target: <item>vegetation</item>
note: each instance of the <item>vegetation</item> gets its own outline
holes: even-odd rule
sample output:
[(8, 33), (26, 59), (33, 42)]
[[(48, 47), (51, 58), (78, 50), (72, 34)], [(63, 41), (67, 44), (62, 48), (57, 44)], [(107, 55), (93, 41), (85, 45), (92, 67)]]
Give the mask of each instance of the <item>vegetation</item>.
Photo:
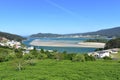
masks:
[[(1, 74), (0, 75), (0, 80), (119, 80), (120, 78), (120, 74), (119, 69), (120, 71), (120, 65), (119, 61), (114, 61), (109, 59), (111, 58), (105, 58), (100, 60), (96, 60), (96, 58), (87, 54), (74, 54), (76, 53), (69, 54), (66, 52), (60, 53), (56, 51), (51, 52), (47, 51), (45, 51), (42, 49), (39, 51), (35, 49), (30, 51), (30, 53), (28, 54), (21, 55), (22, 51), (21, 49), (16, 50), (18, 49), (3, 48), (4, 47), (0, 48), (0, 60), (1, 58), (0, 67), (0, 73), (3, 73)], [(99, 74), (99, 78), (98, 76)]]
[(120, 27), (114, 27), (116, 28), (105, 29), (94, 32), (83, 33), (82, 35), (97, 35), (111, 37), (109, 38), (116, 37), (120, 37)]
[(2, 32), (0, 32), (0, 37), (4, 37), (10, 40), (12, 40), (21, 41), (25, 39), (25, 38), (22, 37), (18, 35), (8, 33)]
[(105, 46), (105, 49), (118, 48), (120, 48), (120, 38), (115, 38), (117, 39), (112, 39), (107, 42)]
[(24, 69), (20, 71), (16, 70), (15, 70), (13, 66), (9, 66), (11, 65), (11, 61), (7, 62), (0, 63), (0, 73), (3, 73), (1, 74), (0, 75), (0, 80), (120, 80), (120, 63), (117, 61), (105, 61), (85, 62), (72, 62), (69, 60), (58, 61), (51, 59), (47, 59), (45, 60), (39, 60), (37, 61), (37, 65), (33, 66), (27, 65), (22, 68)]
[(52, 52), (46, 51), (45, 52), (42, 48), (40, 51), (35, 49), (30, 51), (30, 53), (29, 54), (25, 54), (23, 55), (22, 49), (14, 49), (3, 47), (1, 47), (0, 50), (0, 62), (3, 62), (15, 59), (20, 59), (27, 60), (36, 59), (40, 60), (47, 59), (54, 59), (58, 61), (60, 60), (64, 60), (79, 61), (81, 62), (86, 61), (93, 61), (93, 58), (89, 56), (87, 54), (83, 55), (85, 54), (76, 54), (78, 53), (69, 54), (66, 52), (61, 53), (56, 51), (56, 50)]
[(60, 36), (64, 37), (67, 36), (65, 37), (75, 36), (88, 35), (92, 35), (92, 36), (96, 35), (110, 37), (110, 38), (115, 37), (120, 37), (120, 27), (114, 27), (116, 28), (105, 29), (93, 32), (83, 33), (70, 34), (60, 35), (62, 34), (58, 34), (44, 33), (40, 33), (31, 35), (30, 37), (62, 37)]
[(95, 51), (101, 51), (105, 49), (103, 48), (99, 48), (95, 49)]
[(104, 60), (112, 60), (112, 58), (107, 56), (103, 57)]
[(29, 37), (43, 37), (41, 38), (46, 37), (59, 37), (63, 35), (49, 33), (37, 33), (39, 34), (34, 34)]
[(105, 39), (89, 39), (84, 42), (98, 42), (105, 43), (109, 40)]

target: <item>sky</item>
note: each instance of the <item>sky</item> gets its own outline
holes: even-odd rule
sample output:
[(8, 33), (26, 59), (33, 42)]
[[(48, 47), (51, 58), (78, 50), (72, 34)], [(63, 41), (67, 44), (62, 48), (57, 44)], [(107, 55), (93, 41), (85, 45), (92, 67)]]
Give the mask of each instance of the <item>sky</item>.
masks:
[(29, 35), (39, 33), (55, 33), (62, 34), (77, 33), (81, 33), (95, 31), (102, 29), (104, 29), (116, 27), (120, 26), (120, 0), (0, 0), (0, 31), (5, 32), (7, 32), (20, 35)]

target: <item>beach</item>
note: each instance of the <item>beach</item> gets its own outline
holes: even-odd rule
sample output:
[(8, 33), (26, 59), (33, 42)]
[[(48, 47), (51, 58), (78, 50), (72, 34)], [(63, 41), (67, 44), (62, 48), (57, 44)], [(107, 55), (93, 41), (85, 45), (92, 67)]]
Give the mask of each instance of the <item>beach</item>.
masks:
[(30, 45), (35, 46), (45, 46), (58, 47), (84, 47), (88, 48), (86, 47), (91, 48), (104, 48), (105, 44), (105, 43), (89, 42), (79, 42), (78, 44), (68, 43), (59, 42), (47, 41), (33, 40), (30, 44)]

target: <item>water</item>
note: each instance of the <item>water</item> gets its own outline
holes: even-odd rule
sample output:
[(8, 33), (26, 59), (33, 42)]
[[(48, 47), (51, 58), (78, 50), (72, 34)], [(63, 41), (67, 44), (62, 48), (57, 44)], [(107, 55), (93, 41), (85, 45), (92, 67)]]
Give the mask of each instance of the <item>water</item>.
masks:
[[(51, 50), (56, 50), (60, 52), (66, 51), (70, 53), (85, 53), (92, 52), (97, 48), (90, 48), (76, 47), (54, 47), (48, 46), (50, 47), (46, 46), (34, 46), (38, 49), (42, 49)], [(46, 42), (48, 41), (53, 42), (51, 41), (56, 42), (69, 43), (76, 44), (83, 41), (87, 40), (89, 38), (31, 38), (25, 41), (23, 41), (23, 45), (24, 44), (27, 46), (31, 46), (30, 43), (31, 42), (36, 39), (43, 41), (47, 41)]]

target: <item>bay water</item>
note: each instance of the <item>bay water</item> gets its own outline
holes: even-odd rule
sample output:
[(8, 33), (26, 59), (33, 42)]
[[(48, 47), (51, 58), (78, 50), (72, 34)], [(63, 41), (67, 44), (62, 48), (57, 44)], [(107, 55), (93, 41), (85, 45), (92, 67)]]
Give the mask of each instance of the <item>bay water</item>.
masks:
[[(45, 46), (33, 46), (38, 49), (52, 50), (56, 50), (60, 52), (68, 51), (66, 52), (70, 53), (85, 53), (92, 52), (97, 48), (93, 48), (81, 47), (59, 47)], [(49, 42), (47, 41), (54, 42), (59, 42), (66, 43), (79, 44), (77, 43), (82, 42), (90, 38), (28, 38), (27, 40), (23, 41), (23, 45), (24, 44), (29, 47), (30, 46), (32, 46), (30, 44), (32, 41), (37, 39), (38, 40), (43, 41), (46, 42), (44, 41)]]

